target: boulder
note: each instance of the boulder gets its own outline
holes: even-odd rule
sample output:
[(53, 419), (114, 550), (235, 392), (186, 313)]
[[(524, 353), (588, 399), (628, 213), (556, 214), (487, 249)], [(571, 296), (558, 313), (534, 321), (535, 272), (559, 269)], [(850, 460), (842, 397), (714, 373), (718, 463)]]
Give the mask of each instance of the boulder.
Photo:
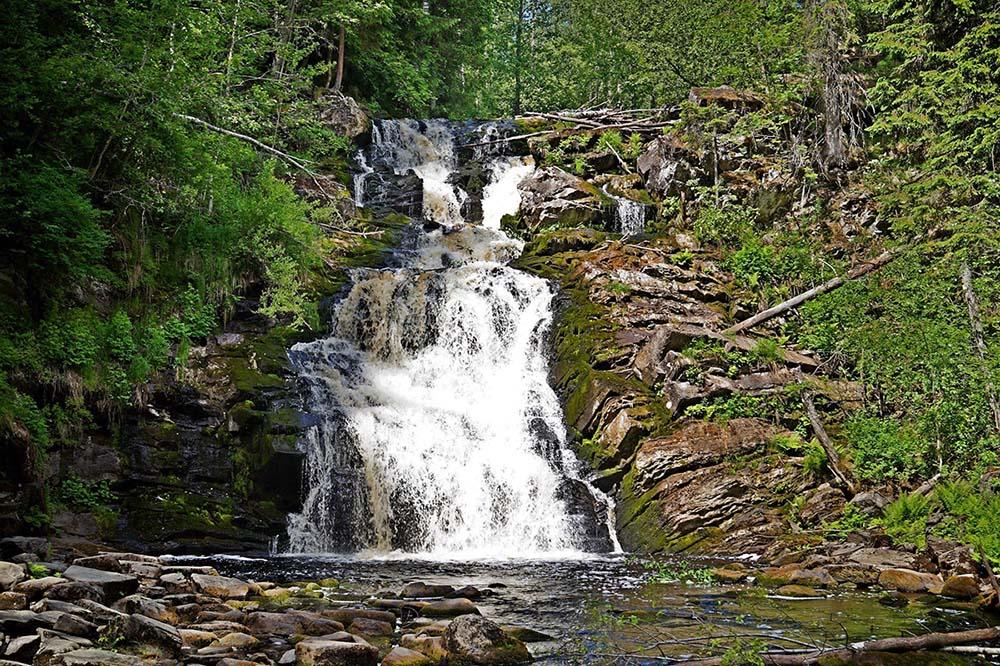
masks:
[(54, 622), (55, 618), (50, 619), (43, 615), (30, 610), (13, 610), (11, 611), (0, 611), (0, 631), (10, 635), (22, 635), (31, 633), (40, 627), (50, 627)]
[(479, 615), (479, 610), (470, 600), (463, 598), (455, 598), (436, 601), (426, 605), (420, 610), (420, 614), (427, 617), (454, 617), (472, 614)]
[(478, 615), (462, 615), (453, 620), (442, 638), (450, 659), (458, 662), (483, 665), (502, 664), (518, 664), (532, 661), (532, 657), (524, 643), (504, 633), (500, 627), (489, 620)]
[(246, 582), (233, 578), (222, 576), (195, 573), (190, 576), (197, 590), (208, 595), (225, 599), (241, 599), (246, 597), (250, 590), (249, 586)]
[(320, 98), (317, 103), (319, 108), (318, 117), (323, 124), (337, 134), (352, 140), (371, 131), (372, 123), (371, 119), (368, 115), (353, 98), (336, 91), (329, 91)]
[(400, 646), (393, 648), (381, 663), (381, 666), (428, 666), (435, 663), (432, 659), (422, 653)]
[(859, 564), (853, 563), (847, 563), (843, 564), (832, 564), (825, 567), (831, 576), (839, 583), (851, 583), (863, 587), (869, 587), (877, 584), (879, 575), (879, 571), (874, 568)]
[(27, 573), (22, 565), (9, 562), (0, 561), (0, 591), (10, 590), (15, 585), (27, 578)]
[(88, 612), (93, 618), (100, 622), (105, 623), (123, 615), (123, 613), (108, 607), (100, 603), (87, 599), (80, 599), (74, 603)]
[(7, 591), (0, 593), (0, 610), (22, 610), (27, 608), (28, 601), (26, 595), (20, 592)]
[(980, 592), (980, 588), (978, 578), (970, 573), (950, 576), (945, 582), (940, 593), (943, 596), (964, 600), (973, 599), (979, 596)]
[(936, 594), (942, 592), (943, 582), (940, 576), (935, 574), (929, 574), (901, 568), (893, 568), (881, 571), (878, 580), (878, 585), (884, 588), (901, 592), (928, 592)]
[(219, 639), (215, 634), (211, 632), (192, 629), (178, 629), (179, 633), (181, 637), (183, 646), (198, 648), (205, 647), (213, 643)]
[(602, 213), (602, 203), (599, 190), (586, 181), (557, 167), (548, 167), (537, 170), (518, 185), (522, 198), (520, 211), (522, 220), (531, 232), (549, 226), (567, 227), (587, 226), (598, 220)]
[(35, 657), (32, 662), (33, 666), (51, 666), (57, 663), (58, 656), (65, 653), (93, 646), (89, 640), (72, 638), (49, 632), (39, 632), (40, 643)]
[(114, 608), (126, 614), (140, 614), (168, 624), (176, 624), (178, 620), (177, 611), (173, 608), (163, 603), (149, 598), (140, 594), (134, 594), (123, 598), (114, 604)]
[(842, 514), (846, 499), (844, 494), (840, 489), (832, 487), (829, 483), (824, 483), (814, 490), (806, 494), (804, 502), (799, 512), (799, 518), (804, 524), (811, 525), (819, 524), (825, 521), (831, 521)]
[(699, 160), (680, 139), (672, 135), (664, 135), (653, 140), (647, 145), (637, 161), (637, 168), (645, 183), (646, 189), (663, 197), (678, 196), (688, 190), (688, 181), (703, 175), (698, 165)]
[(352, 633), (370, 637), (390, 636), (394, 634), (396, 626), (392, 623), (365, 618), (357, 618), (349, 625), (348, 630)]
[(464, 598), (474, 600), (482, 598), (484, 595), (483, 591), (472, 585), (466, 585), (445, 596), (448, 596), (454, 598)]
[(290, 611), (284, 613), (262, 612), (253, 612), (246, 615), (245, 623), (248, 630), (252, 633), (258, 635), (273, 635), (286, 637), (295, 635), (320, 636), (344, 630), (344, 624), (319, 614), (302, 611)]
[(15, 585), (13, 591), (21, 593), (25, 595), (30, 602), (41, 598), (46, 591), (55, 586), (68, 583), (66, 579), (61, 577), (56, 577), (48, 576), (42, 578), (25, 580)]
[(505, 633), (512, 637), (525, 643), (547, 642), (556, 640), (555, 637), (533, 629), (525, 627), (509, 625), (505, 625), (501, 627)]
[(421, 653), (427, 656), (435, 663), (442, 662), (448, 658), (448, 653), (444, 643), (444, 636), (419, 636), (412, 634), (407, 634), (401, 637), (400, 642), (401, 646)]
[(779, 595), (788, 597), (803, 598), (812, 598), (821, 597), (824, 595), (813, 588), (801, 585), (786, 585), (778, 588), (775, 592)]
[(40, 638), (36, 633), (31, 635), (16, 637), (11, 639), (4, 650), (3, 655), (7, 659), (17, 662), (31, 663), (40, 646)]
[(239, 632), (234, 632), (225, 635), (219, 639), (219, 645), (230, 648), (239, 649), (245, 649), (253, 647), (259, 644), (259, 640), (250, 634)]
[(84, 599), (94, 601), (99, 603), (104, 601), (106, 594), (102, 588), (96, 584), (77, 581), (71, 581), (64, 584), (55, 586), (45, 592), (45, 597), (50, 599), (68, 602), (77, 602)]
[(393, 613), (386, 611), (352, 608), (341, 608), (321, 611), (322, 616), (339, 622), (346, 626), (358, 618), (364, 618), (376, 620), (389, 623), (395, 623), (396, 617)]
[(75, 636), (79, 636), (90, 639), (96, 639), (98, 631), (97, 625), (82, 618), (68, 613), (62, 613), (58, 620), (54, 623), (53, 628), (56, 631)]
[(764, 569), (759, 576), (760, 582), (766, 585), (781, 587), (787, 585), (801, 585), (811, 587), (836, 587), (837, 582), (825, 568), (809, 569), (803, 569), (799, 564), (791, 564), (781, 567)]
[(106, 571), (73, 565), (66, 569), (63, 575), (67, 580), (93, 585), (100, 589), (104, 599), (108, 601), (115, 600), (135, 592), (139, 586), (139, 582), (136, 576)]
[(170, 594), (179, 594), (194, 592), (194, 585), (184, 574), (177, 572), (171, 572), (173, 573), (161, 574), (159, 581), (160, 585)]
[(179, 630), (167, 624), (139, 614), (133, 614), (114, 619), (109, 623), (107, 631), (109, 635), (120, 636), (124, 638), (129, 642), (141, 645), (152, 645), (163, 649), (171, 653), (179, 653), (183, 643)]
[(455, 593), (455, 589), (452, 585), (436, 584), (429, 584), (421, 582), (413, 582), (404, 586), (401, 591), (399, 597), (405, 598), (445, 597)]
[(333, 634), (330, 638), (326, 637), (308, 638), (296, 644), (295, 652), (298, 666), (375, 666), (378, 662), (378, 649), (364, 641), (347, 634)]
[(65, 652), (55, 656), (49, 663), (53, 666), (141, 666), (143, 660), (133, 655), (127, 655), (99, 649), (85, 648)]

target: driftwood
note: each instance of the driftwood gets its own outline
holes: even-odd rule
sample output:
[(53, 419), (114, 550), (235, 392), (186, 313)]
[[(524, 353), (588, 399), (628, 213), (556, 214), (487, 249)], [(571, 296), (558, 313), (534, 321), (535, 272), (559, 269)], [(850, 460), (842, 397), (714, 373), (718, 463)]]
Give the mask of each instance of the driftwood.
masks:
[[(974, 290), (972, 272), (968, 262), (963, 262), (961, 269), (961, 279), (963, 290), (963, 297), (966, 302), (974, 346), (982, 364), (986, 366), (987, 347), (985, 341), (984, 329), (981, 318), (978, 298)], [(996, 390), (989, 373), (987, 373), (984, 387), (993, 418), (994, 433), (1000, 435), (1000, 400), (997, 395)]]
[[(843, 648), (821, 649), (792, 653), (788, 651), (769, 651), (760, 655), (764, 663), (770, 666), (812, 666), (826, 660), (849, 659), (857, 654), (886, 652), (893, 653), (944, 650), (957, 646), (974, 646), (982, 650), (989, 649), (976, 645), (1000, 640), (1000, 626), (981, 629), (947, 633), (931, 633), (918, 636), (880, 639), (853, 643)], [(725, 657), (714, 657), (706, 659), (682, 660), (668, 660), (677, 663), (683, 663), (687, 666), (722, 666)]]
[(856, 492), (855, 486), (841, 465), (840, 457), (835, 448), (832, 441), (823, 426), (810, 393), (804, 392), (802, 398), (807, 416), (819, 442), (826, 453), (828, 466), (839, 483), (847, 492), (852, 497)]
[(854, 268), (844, 276), (839, 276), (759, 313), (726, 329), (723, 334), (731, 334), (743, 332), (775, 317), (815, 297), (839, 287), (847, 282), (861, 277), (889, 263), (901, 254), (901, 250), (884, 252), (873, 259)]

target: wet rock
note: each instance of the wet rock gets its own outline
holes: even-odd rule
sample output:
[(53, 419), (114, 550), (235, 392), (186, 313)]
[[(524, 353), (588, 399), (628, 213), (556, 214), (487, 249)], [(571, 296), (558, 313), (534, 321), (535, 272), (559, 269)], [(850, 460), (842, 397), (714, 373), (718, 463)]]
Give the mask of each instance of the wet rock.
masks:
[(349, 608), (341, 608), (321, 611), (321, 616), (334, 620), (346, 626), (350, 624), (356, 619), (361, 618), (365, 618), (393, 624), (396, 620), (396, 616), (392, 612), (367, 609)]
[(95, 586), (101, 590), (104, 599), (109, 601), (118, 599), (134, 592), (139, 588), (139, 582), (136, 576), (106, 571), (73, 565), (67, 568), (63, 575), (68, 580)]
[(331, 634), (331, 638), (323, 637), (305, 639), (297, 644), (295, 650), (297, 662), (300, 666), (373, 666), (378, 663), (378, 649), (364, 641), (349, 634)]
[(785, 585), (775, 590), (776, 594), (783, 596), (801, 598), (814, 598), (824, 596), (820, 592), (813, 588), (801, 585)]
[(531, 654), (522, 642), (504, 633), (498, 625), (478, 615), (464, 615), (454, 619), (443, 637), (450, 660), (466, 663), (486, 665), (495, 664), (517, 664), (532, 661)]
[(385, 622), (366, 618), (357, 618), (349, 625), (348, 630), (352, 633), (370, 637), (387, 636), (394, 635), (395, 627), (394, 623)]
[(329, 91), (316, 102), (319, 108), (318, 117), (323, 124), (337, 134), (352, 139), (363, 135), (371, 131), (372, 122), (369, 116), (353, 98), (336, 91)]
[(454, 599), (446, 599), (430, 603), (423, 607), (420, 611), (421, 615), (428, 617), (455, 617), (463, 615), (474, 614), (478, 615), (479, 611), (475, 604), (467, 599), (461, 598)]
[(28, 601), (26, 596), (23, 593), (11, 591), (8, 591), (0, 593), (0, 610), (22, 610), (27, 608)]
[(4, 562), (0, 561), (0, 591), (10, 590), (15, 585), (27, 578), (27, 573), (22, 565), (9, 562)]
[(448, 596), (455, 592), (455, 588), (451, 585), (435, 584), (429, 584), (422, 582), (413, 582), (404, 586), (398, 595), (402, 598), (412, 598), (443, 597)]
[(877, 584), (879, 573), (878, 569), (858, 564), (849, 563), (845, 564), (832, 564), (826, 567), (831, 576), (839, 583), (851, 583), (863, 587), (869, 587)]
[(501, 627), (506, 634), (524, 643), (547, 642), (556, 640), (555, 637), (533, 629), (525, 627), (510, 625), (505, 625)]
[(928, 592), (936, 594), (941, 592), (944, 583), (939, 575), (929, 574), (906, 569), (893, 568), (884, 570), (879, 574), (878, 583), (881, 587), (902, 592)]
[(726, 567), (716, 568), (712, 569), (712, 574), (714, 578), (723, 583), (736, 583), (744, 581), (748, 578), (750, 572), (743, 568), (734, 568), (726, 565)]
[(760, 572), (759, 579), (762, 584), (774, 586), (799, 585), (814, 587), (836, 587), (837, 581), (824, 569), (804, 569), (799, 565), (793, 564), (782, 567), (766, 569)]
[(381, 666), (428, 666), (434, 663), (432, 659), (420, 652), (399, 646), (393, 648), (381, 663)]
[(223, 576), (194, 573), (190, 576), (197, 590), (208, 595), (224, 599), (243, 599), (249, 594), (250, 588), (246, 582), (233, 578)]
[(320, 636), (344, 630), (344, 625), (337, 621), (318, 614), (301, 611), (293, 611), (284, 613), (262, 612), (254, 612), (247, 615), (245, 621), (246, 626), (250, 633), (261, 635), (291, 636), (299, 634), (311, 636)]
[(71, 650), (54, 656), (50, 662), (51, 666), (140, 666), (143, 662), (139, 657), (112, 652), (105, 650), (90, 648)]
[(474, 600), (482, 598), (484, 595), (483, 591), (474, 586), (468, 585), (458, 589), (446, 596), (454, 598), (464, 598)]
[(943, 596), (959, 599), (963, 599), (967, 600), (977, 598), (980, 594), (980, 588), (978, 578), (972, 574), (952, 575), (945, 582), (940, 593)]

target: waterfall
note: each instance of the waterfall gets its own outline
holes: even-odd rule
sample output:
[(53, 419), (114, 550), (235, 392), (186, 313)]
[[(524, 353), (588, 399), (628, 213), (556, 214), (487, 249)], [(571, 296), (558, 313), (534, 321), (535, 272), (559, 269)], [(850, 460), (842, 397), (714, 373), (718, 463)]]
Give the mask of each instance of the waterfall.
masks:
[(521, 251), (521, 245), (498, 230), (501, 215), (517, 211), (516, 185), (534, 166), (523, 158), (489, 157), (490, 182), (484, 193), (485, 226), (464, 224), (460, 216), (462, 192), (450, 183), (457, 161), (452, 134), (439, 122), (398, 121), (382, 125), (371, 163), (391, 158), (397, 173), (415, 172), (424, 180), (424, 217), (445, 226), (418, 232), (394, 269), (356, 271), (352, 288), (335, 309), (330, 337), (294, 346), (289, 356), (311, 391), (311, 409), (320, 419), (307, 436), (306, 495), (302, 511), (288, 520), (292, 552), (403, 552), (452, 558), (521, 557), (610, 550), (617, 545), (608, 527), (609, 500), (584, 481), (585, 469), (569, 449), (559, 400), (547, 382), (546, 337), (551, 326), (553, 291), (548, 282), (507, 266)]
[(614, 201), (614, 228), (624, 237), (639, 235), (644, 232), (646, 217), (646, 207), (643, 203), (624, 197), (613, 194), (607, 185), (603, 188), (604, 193)]

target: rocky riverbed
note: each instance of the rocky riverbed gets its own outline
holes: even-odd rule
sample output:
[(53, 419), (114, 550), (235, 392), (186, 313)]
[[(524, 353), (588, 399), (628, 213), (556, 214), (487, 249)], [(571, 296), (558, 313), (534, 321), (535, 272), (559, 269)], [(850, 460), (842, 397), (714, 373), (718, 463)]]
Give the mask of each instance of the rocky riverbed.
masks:
[(459, 562), (313, 557), (184, 559), (105, 551), (95, 544), (70, 550), (37, 538), (10, 538), (0, 543), (0, 632), (0, 663), (89, 666), (112, 664), (195, 664), (221, 666), (288, 664), (350, 664), (365, 665), (571, 663), (582, 660), (614, 662), (624, 655), (642, 660), (656, 638), (684, 639), (667, 651), (678, 656), (697, 654), (700, 648), (684, 641), (731, 640), (751, 630), (769, 640), (834, 644), (846, 634), (852, 639), (973, 628), (991, 623), (978, 607), (986, 598), (971, 574), (934, 575), (919, 554), (856, 545), (850, 552), (805, 552), (767, 567), (748, 560), (640, 560), (618, 555), (578, 560)]

